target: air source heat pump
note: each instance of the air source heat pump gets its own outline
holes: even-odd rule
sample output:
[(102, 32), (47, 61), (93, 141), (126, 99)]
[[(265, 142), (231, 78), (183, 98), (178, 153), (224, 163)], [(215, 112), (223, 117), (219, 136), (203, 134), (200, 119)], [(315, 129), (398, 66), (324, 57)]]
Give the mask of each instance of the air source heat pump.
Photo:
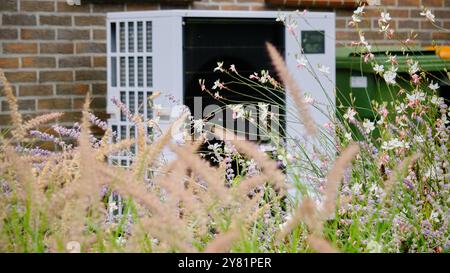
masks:
[[(298, 27), (294, 29), (295, 37), (276, 19), (281, 13), (274, 11), (260, 12), (228, 11), (167, 10), (159, 11), (125, 12), (111, 13), (107, 14), (108, 99), (107, 110), (110, 115), (109, 124), (119, 138), (135, 137), (136, 129), (133, 124), (111, 101), (114, 97), (128, 107), (132, 113), (140, 113), (147, 119), (153, 118), (156, 114), (148, 100), (152, 93), (160, 90), (163, 94), (155, 99), (152, 105), (159, 105), (158, 110), (161, 126), (163, 130), (176, 118), (176, 105), (187, 105), (194, 114), (193, 101), (195, 97), (203, 96), (202, 105), (203, 110), (211, 101), (211, 97), (205, 96), (200, 89), (198, 80), (203, 78), (210, 89), (216, 79), (225, 77), (213, 71), (219, 61), (224, 61), (224, 68), (228, 68), (230, 64), (234, 64), (240, 74), (247, 77), (254, 72), (269, 70), (272, 75), (276, 74), (266, 51), (265, 42), (271, 42), (284, 55), (290, 70), (303, 90), (308, 93), (321, 105), (329, 105), (334, 102), (335, 62), (335, 13), (313, 12), (302, 15), (291, 12), (282, 13), (287, 17), (292, 16), (298, 23)], [(295, 106), (290, 98), (285, 96), (282, 100), (287, 109), (295, 109), (286, 112), (283, 125), (288, 135), (300, 135), (303, 130), (296, 116)], [(313, 117), (318, 124), (323, 124), (329, 120), (317, 109), (313, 109)], [(297, 60), (301, 55), (301, 47), (305, 58), (310, 62), (306, 68), (299, 69)], [(124, 165), (129, 165), (129, 156), (118, 156), (112, 160)], [(320, 72), (319, 67), (323, 65), (329, 67), (329, 74)], [(245, 99), (236, 95), (231, 98), (237, 101)], [(252, 90), (242, 90), (247, 93)]]

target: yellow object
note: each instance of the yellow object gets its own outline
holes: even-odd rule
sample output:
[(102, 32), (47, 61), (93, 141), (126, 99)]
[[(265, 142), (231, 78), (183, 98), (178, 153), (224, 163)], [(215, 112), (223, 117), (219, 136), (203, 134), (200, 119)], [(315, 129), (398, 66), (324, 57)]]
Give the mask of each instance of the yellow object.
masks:
[(446, 60), (450, 60), (450, 46), (426, 46), (425, 49), (435, 50), (436, 55), (440, 57), (442, 59)]

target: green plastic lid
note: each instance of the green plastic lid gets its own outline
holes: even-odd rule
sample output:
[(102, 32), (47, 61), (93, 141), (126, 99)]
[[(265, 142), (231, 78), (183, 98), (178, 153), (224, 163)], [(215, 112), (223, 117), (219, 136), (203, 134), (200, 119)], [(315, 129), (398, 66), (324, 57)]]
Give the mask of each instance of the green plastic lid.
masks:
[[(436, 55), (435, 50), (428, 49), (416, 46), (410, 47), (404, 51), (401, 47), (389, 46), (381, 46), (377, 47), (373, 47), (372, 52), (374, 55), (377, 63), (386, 67), (390, 67), (389, 57), (386, 55), (387, 51), (391, 55), (396, 55), (398, 63), (398, 72), (408, 72), (407, 60), (411, 59), (419, 62), (419, 67), (426, 71), (432, 72), (433, 71), (442, 71), (445, 69), (450, 69), (450, 60), (445, 60)], [(368, 52), (366, 51), (361, 51), (361, 48), (339, 47), (341, 48), (336, 48), (336, 68), (341, 69), (348, 69), (373, 73), (373, 69), (370, 63), (364, 63), (362, 56)]]

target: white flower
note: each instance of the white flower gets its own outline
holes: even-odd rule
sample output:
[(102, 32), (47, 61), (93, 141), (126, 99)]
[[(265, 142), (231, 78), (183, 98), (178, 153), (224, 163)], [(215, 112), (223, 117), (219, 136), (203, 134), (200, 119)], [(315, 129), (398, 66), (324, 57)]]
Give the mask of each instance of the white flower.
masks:
[(349, 120), (349, 122), (355, 122), (355, 118), (354, 118), (357, 112), (352, 108), (349, 108), (346, 113), (345, 113), (343, 117), (344, 117), (344, 118)]
[(323, 73), (326, 74), (330, 74), (330, 67), (328, 67), (324, 65), (318, 64), (318, 70)]
[(214, 83), (214, 87), (213, 85), (212, 89), (218, 89), (216, 88), (222, 89), (224, 88), (224, 84), (220, 82), (220, 78), (218, 81), (217, 79)]
[(223, 71), (225, 70), (222, 68), (223, 64), (223, 62), (217, 62), (217, 67), (213, 69), (214, 72), (218, 70), (222, 72)]
[(435, 22), (435, 17), (429, 9), (424, 9), (420, 14), (421, 16), (425, 16), (427, 19), (428, 20), (432, 22)]
[(126, 239), (124, 237), (120, 236), (116, 238), (116, 243), (120, 245), (122, 245), (126, 243)]
[(435, 91), (438, 89), (439, 89), (439, 84), (437, 83), (433, 83), (433, 80), (429, 85), (428, 87), (432, 90)]
[(362, 187), (362, 185), (358, 183), (356, 183), (351, 187), (351, 191), (352, 190), (354, 194), (359, 195)]
[(305, 103), (309, 104), (313, 104), (315, 102), (314, 98), (310, 97), (312, 96), (308, 94), (304, 96), (304, 99)]
[(396, 138), (393, 139), (387, 142), (385, 140), (382, 144), (381, 148), (384, 150), (391, 150), (399, 148), (404, 148), (409, 149), (410, 145), (409, 142), (403, 140), (399, 140)]
[(300, 58), (296, 60), (297, 62), (297, 68), (299, 68), (306, 67), (306, 66), (308, 63), (307, 59), (303, 56), (300, 57)]
[(391, 67), (391, 69), (387, 71), (383, 74), (383, 77), (387, 84), (396, 84), (396, 80), (395, 80), (397, 75), (396, 70), (397, 72), (397, 68)]
[(369, 134), (371, 132), (375, 129), (374, 122), (371, 121), (367, 119), (364, 119), (363, 126), (365, 130), (366, 133)]
[(344, 134), (345, 138), (349, 141), (353, 140), (352, 139), (352, 134), (348, 132)]
[(359, 6), (354, 12), (355, 15), (361, 15), (363, 13), (364, 9), (365, 6)]
[(365, 38), (365, 37), (361, 32), (359, 38), (360, 36), (360, 42), (361, 44), (366, 46), (367, 44), (368, 46), (368, 43)]
[(391, 18), (389, 13), (383, 12), (381, 12), (381, 17), (380, 21), (385, 22), (383, 23), (387, 23), (393, 18)]
[(411, 75), (414, 74), (419, 71), (419, 65), (418, 61), (414, 61), (416, 62), (413, 62), (411, 66), (409, 68), (409, 72)]
[(431, 104), (432, 103), (436, 105), (442, 105), (440, 104), (444, 103), (444, 98), (435, 96), (436, 95), (433, 95), (431, 100)]
[(425, 138), (424, 140), (423, 136), (417, 135), (414, 136), (414, 141), (418, 143), (422, 143), (425, 142)]
[(245, 113), (244, 108), (242, 104), (237, 104), (235, 105), (229, 105), (229, 107), (233, 112), (233, 119), (238, 119), (236, 118), (244, 117)]
[(284, 22), (286, 20), (286, 16), (283, 14), (279, 14), (276, 19), (277, 22)]
[(259, 111), (259, 119), (264, 123), (266, 123), (266, 121), (268, 114), (268, 105), (269, 104), (260, 102), (258, 103)]
[(366, 2), (369, 6), (373, 6), (380, 5), (380, 0), (366, 0)]
[(382, 73), (384, 70), (384, 66), (382, 65), (375, 64), (375, 67), (374, 65), (373, 70), (377, 73)]
[(371, 241), (367, 244), (367, 248), (368, 252), (373, 253), (381, 253), (382, 251), (382, 247), (378, 242), (371, 240), (373, 241)]
[(298, 27), (296, 22), (294, 21), (289, 24), (286, 24), (286, 27), (289, 32), (294, 35), (295, 35), (295, 29)]
[(264, 83), (266, 83), (270, 77), (269, 74), (268, 70), (262, 70), (261, 73), (261, 79), (260, 77), (259, 82)]
[(415, 92), (411, 94), (407, 94), (407, 98), (409, 101), (410, 102), (424, 101), (425, 99), (425, 93), (423, 92)]
[(403, 103), (400, 103), (400, 105), (396, 106), (396, 110), (398, 114), (402, 113), (406, 110), (407, 106)]
[(109, 204), (108, 202), (109, 209), (111, 212), (117, 210), (118, 210), (118, 206), (117, 206), (116, 202), (110, 202)]
[(430, 220), (434, 222), (440, 222), (439, 218), (437, 217), (439, 217), (439, 213), (435, 211), (433, 211), (430, 215)]
[(194, 131), (198, 133), (201, 133), (203, 129), (204, 123), (202, 119), (198, 119), (193, 121), (194, 122), (193, 127), (194, 127)]

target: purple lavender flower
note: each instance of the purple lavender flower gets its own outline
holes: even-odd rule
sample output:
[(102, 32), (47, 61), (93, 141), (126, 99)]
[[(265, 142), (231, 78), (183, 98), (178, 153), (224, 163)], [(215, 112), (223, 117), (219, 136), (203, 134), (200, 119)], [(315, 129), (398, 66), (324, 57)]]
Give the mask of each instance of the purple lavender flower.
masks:
[(73, 146), (69, 144), (69, 145), (67, 144), (59, 138), (56, 137), (50, 134), (36, 130), (31, 130), (30, 133), (30, 135), (39, 139), (52, 142), (57, 145), (63, 148), (67, 149), (71, 149), (72, 147)]
[(53, 125), (52, 128), (53, 130), (62, 136), (69, 137), (76, 139), (78, 139), (80, 135), (80, 131), (79, 127), (68, 128), (58, 125)]
[(93, 114), (91, 113), (89, 113), (89, 118), (90, 122), (100, 128), (104, 131), (105, 131), (109, 128), (108, 127), (107, 123), (101, 120)]
[(119, 100), (117, 98), (113, 97), (111, 100), (121, 111), (127, 118), (130, 122), (131, 121), (133, 120), (133, 116), (127, 106)]

